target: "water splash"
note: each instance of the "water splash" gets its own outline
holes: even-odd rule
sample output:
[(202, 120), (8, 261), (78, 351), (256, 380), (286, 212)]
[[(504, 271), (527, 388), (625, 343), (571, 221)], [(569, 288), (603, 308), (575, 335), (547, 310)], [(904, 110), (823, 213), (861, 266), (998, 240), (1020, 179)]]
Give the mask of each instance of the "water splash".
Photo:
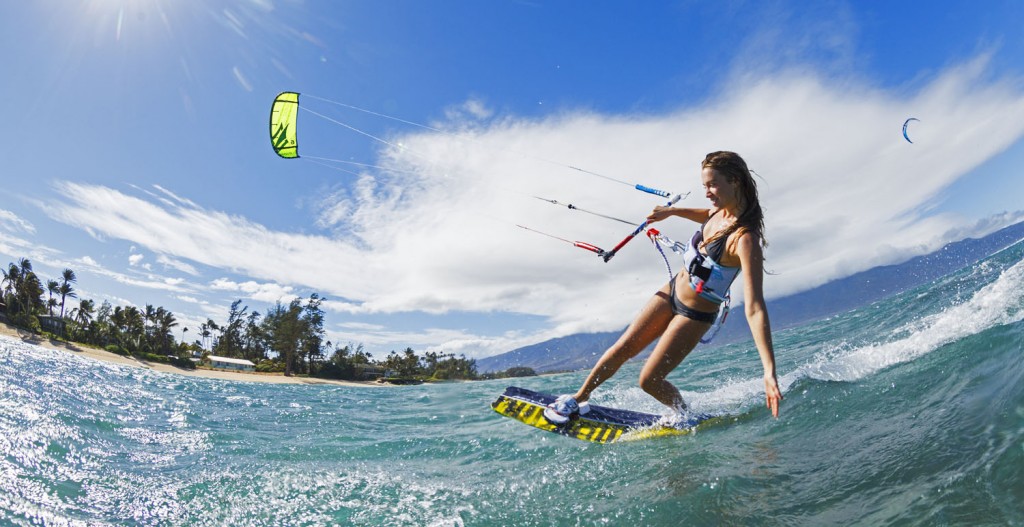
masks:
[(1012, 324), (1024, 318), (1024, 262), (1020, 262), (1007, 269), (993, 282), (981, 288), (967, 301), (947, 308), (938, 313), (910, 321), (894, 334), (906, 335), (899, 339), (860, 347), (841, 355), (807, 365), (788, 376), (789, 384), (801, 377), (834, 381), (856, 381), (896, 364), (912, 361), (947, 344), (1001, 325)]

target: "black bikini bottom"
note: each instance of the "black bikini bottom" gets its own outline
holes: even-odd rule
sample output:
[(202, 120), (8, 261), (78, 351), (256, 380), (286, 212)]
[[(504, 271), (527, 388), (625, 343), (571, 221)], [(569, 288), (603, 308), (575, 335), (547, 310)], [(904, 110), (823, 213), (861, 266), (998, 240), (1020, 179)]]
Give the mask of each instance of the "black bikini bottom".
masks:
[(675, 276), (670, 282), (670, 305), (674, 314), (683, 316), (692, 320), (705, 323), (712, 324), (717, 320), (717, 312), (704, 312), (693, 309), (683, 304), (677, 297), (675, 293)]

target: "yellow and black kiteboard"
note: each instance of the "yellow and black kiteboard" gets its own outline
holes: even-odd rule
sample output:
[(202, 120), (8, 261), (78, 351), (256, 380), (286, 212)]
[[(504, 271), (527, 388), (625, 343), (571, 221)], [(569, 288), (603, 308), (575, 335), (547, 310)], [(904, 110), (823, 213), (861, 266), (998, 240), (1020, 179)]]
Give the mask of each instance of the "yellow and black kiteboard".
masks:
[(508, 387), (505, 391), (491, 406), (498, 413), (537, 428), (586, 441), (608, 443), (667, 436), (687, 434), (716, 417), (708, 414), (699, 414), (691, 416), (671, 426), (660, 424), (661, 416), (640, 412), (605, 407), (591, 404), (589, 412), (582, 416), (574, 415), (566, 424), (556, 424), (548, 421), (543, 414), (544, 408), (555, 400), (556, 396), (517, 387)]

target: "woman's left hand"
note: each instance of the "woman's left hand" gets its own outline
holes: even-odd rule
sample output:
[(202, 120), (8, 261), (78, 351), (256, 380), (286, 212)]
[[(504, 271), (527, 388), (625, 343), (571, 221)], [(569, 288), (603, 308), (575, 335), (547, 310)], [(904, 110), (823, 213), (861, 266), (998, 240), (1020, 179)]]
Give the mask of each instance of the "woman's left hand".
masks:
[(778, 417), (779, 413), (779, 405), (783, 397), (779, 388), (775, 375), (771, 375), (764, 378), (767, 407), (771, 410), (773, 417)]

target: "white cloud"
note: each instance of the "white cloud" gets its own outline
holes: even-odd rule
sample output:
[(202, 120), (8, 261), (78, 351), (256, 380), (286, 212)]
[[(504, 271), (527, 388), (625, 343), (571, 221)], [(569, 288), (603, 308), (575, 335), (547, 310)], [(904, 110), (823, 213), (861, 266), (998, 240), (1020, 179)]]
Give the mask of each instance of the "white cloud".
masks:
[(0, 230), (0, 254), (5, 254), (14, 259), (26, 258), (31, 261), (35, 272), (42, 279), (59, 276), (60, 271), (67, 267), (77, 269), (78, 260), (67, 261), (60, 250), (49, 247), (35, 240), (27, 240), (7, 235)]
[[(89, 273), (111, 279), (121, 284), (144, 289), (183, 293), (193, 288), (182, 279), (178, 278), (163, 277), (150, 274), (146, 274), (144, 278), (140, 278), (108, 269), (89, 256), (86, 256), (75, 260), (76, 272), (80, 278)], [(51, 264), (58, 267), (66, 265), (59, 261)]]
[(249, 299), (269, 303), (275, 303), (279, 301), (283, 303), (290, 302), (298, 297), (293, 291), (294, 289), (290, 286), (284, 286), (274, 283), (258, 283), (254, 281), (235, 282), (226, 278), (218, 278), (209, 284), (213, 289), (234, 292), (240, 292), (245, 294)]
[(180, 278), (170, 277), (165, 277), (148, 273), (140, 273), (144, 277), (133, 276), (108, 269), (93, 261), (90, 265), (84, 260), (92, 260), (87, 257), (79, 260), (79, 276), (82, 276), (85, 272), (111, 279), (118, 283), (128, 286), (142, 289), (181, 293), (196, 290), (195, 286)]
[[(963, 218), (928, 214), (942, 189), (1021, 139), (1024, 129), (1024, 95), (1012, 80), (990, 80), (984, 58), (944, 72), (916, 93), (893, 93), (845, 81), (839, 84), (799, 70), (736, 80), (713, 101), (661, 115), (604, 115), (580, 110), (542, 119), (499, 119), (484, 126), (474, 120), (449, 123), (471, 139), (420, 130), (396, 140), (375, 164), (395, 169), (366, 176), (334, 197), (339, 207), (323, 209), (319, 224), (334, 229), (335, 237), (275, 231), (231, 212), (208, 210), (158, 188), (170, 199), (143, 199), (103, 186), (64, 182), (45, 210), (57, 220), (106, 237), (124, 239), (175, 260), (187, 260), (252, 278), (248, 281), (215, 280), (210, 286), (266, 301), (296, 297), (296, 289), (312, 289), (328, 297), (327, 310), (354, 313), (446, 312), (450, 311), (527, 313), (549, 317), (549, 336), (622, 328), (667, 276), (662, 260), (645, 239), (637, 238), (607, 265), (588, 252), (514, 227), (518, 223), (609, 249), (630, 229), (532, 199), (534, 194), (620, 217), (642, 219), (658, 200), (567, 167), (571, 164), (628, 181), (694, 194), (684, 205), (706, 207), (699, 183), (699, 162), (708, 151), (724, 149), (739, 151), (762, 177), (761, 194), (767, 215), (768, 267), (777, 274), (766, 278), (766, 294), (776, 297), (938, 247), (964, 222)], [(470, 348), (486, 338), (441, 330), (379, 338), (407, 338), (404, 345), (445, 342)], [(685, 240), (696, 225), (671, 220), (658, 226), (669, 237)], [(901, 124), (909, 116), (920, 118), (912, 145), (901, 139)]]
[(160, 192), (173, 199), (177, 203), (189, 207), (194, 208), (198, 208), (198, 205), (193, 201), (179, 196), (173, 192), (157, 184), (152, 185)]
[(375, 324), (359, 322), (345, 322), (337, 325), (338, 327), (354, 331), (382, 331), (387, 327), (380, 324)]
[(195, 268), (195, 267), (189, 264), (169, 257), (162, 254), (157, 256), (157, 263), (162, 264), (165, 268), (169, 268), (177, 270), (193, 276), (199, 276), (199, 272)]
[(22, 257), (36, 249), (36, 245), (32, 242), (19, 237), (9, 235), (0, 230), (0, 254), (6, 254), (12, 259)]
[(30, 234), (35, 234), (35, 227), (29, 222), (21, 218), (13, 212), (2, 209), (0, 209), (0, 227), (1, 227), (9, 232), (16, 232), (20, 231)]
[(322, 301), (321, 308), (326, 311), (339, 313), (354, 314), (360, 313), (362, 310), (359, 304), (348, 302), (336, 301), (328, 299)]
[(448, 122), (438, 124), (438, 126), (444, 126), (453, 122), (462, 121), (468, 119), (472, 121), (482, 121), (490, 118), (495, 114), (481, 99), (472, 98), (459, 105), (446, 109), (445, 114)]
[(128, 256), (129, 265), (133, 266), (137, 266), (144, 259), (144, 255), (138, 253), (134, 253)]
[(238, 66), (234, 66), (232, 69), (232, 73), (238, 83), (245, 91), (249, 92), (253, 92), (253, 87), (251, 83)]

